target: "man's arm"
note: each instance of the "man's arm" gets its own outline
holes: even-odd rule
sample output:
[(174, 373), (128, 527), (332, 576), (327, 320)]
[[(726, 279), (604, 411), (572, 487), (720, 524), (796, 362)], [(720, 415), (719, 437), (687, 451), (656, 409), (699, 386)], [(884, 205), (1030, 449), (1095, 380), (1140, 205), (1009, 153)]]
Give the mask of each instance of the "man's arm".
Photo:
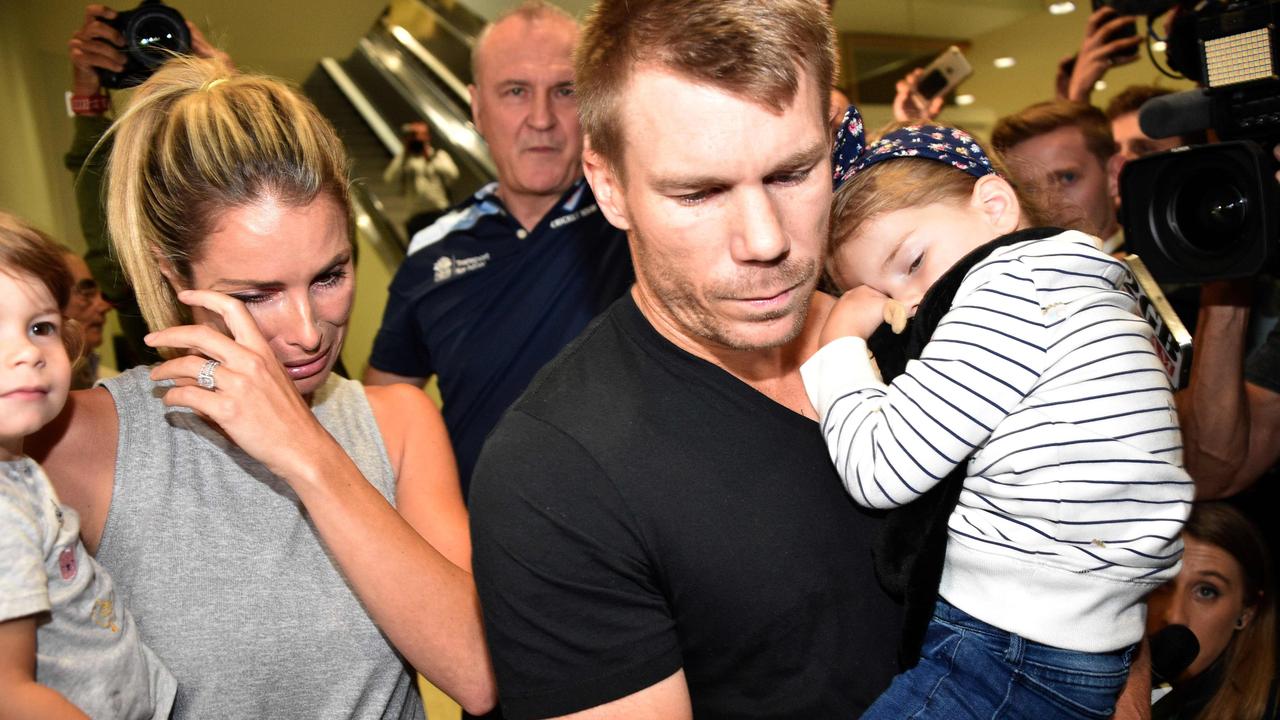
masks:
[[(1244, 349), (1252, 299), (1249, 283), (1207, 283), (1202, 291), (1202, 304), (1197, 327), (1190, 385), (1176, 396), (1184, 448), (1184, 464), (1197, 484), (1197, 501), (1228, 497), (1248, 488), (1259, 476), (1280, 459), (1280, 393), (1246, 381), (1244, 374)], [(1280, 335), (1273, 332), (1262, 352), (1280, 351), (1272, 346), (1280, 343)], [(1280, 375), (1280, 365), (1272, 369)]]
[(646, 527), (603, 468), (576, 437), (515, 407), (507, 413), (488, 439), (471, 482), (473, 566), (503, 710), (511, 718), (581, 717), (690, 718), (690, 705), (674, 618), (650, 549), (644, 541)]
[(420, 388), (424, 387), (427, 380), (427, 377), (417, 377), (400, 375), (375, 369), (371, 366), (367, 366), (363, 375), (362, 381), (365, 385), (376, 386), (399, 384), (408, 384)]
[(587, 710), (560, 717), (564, 720), (602, 720), (614, 718), (624, 718), (630, 720), (683, 720), (692, 718), (691, 699), (682, 669), (669, 677), (649, 687), (617, 700)]

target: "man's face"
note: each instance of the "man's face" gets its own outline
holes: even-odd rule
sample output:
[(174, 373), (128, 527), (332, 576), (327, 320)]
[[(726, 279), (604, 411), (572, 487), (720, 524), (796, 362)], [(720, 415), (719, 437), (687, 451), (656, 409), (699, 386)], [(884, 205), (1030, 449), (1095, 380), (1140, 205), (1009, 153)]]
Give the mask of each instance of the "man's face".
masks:
[(825, 250), (831, 190), (828, 131), (821, 100), (827, 92), (804, 72), (796, 99), (779, 114), (748, 99), (692, 81), (662, 68), (638, 66), (619, 100), (624, 143), (623, 172), (617, 174), (592, 154), (588, 175), (610, 221), (628, 231), (637, 275), (636, 299), (658, 330), (684, 348), (751, 350), (781, 346), (795, 338), (802, 328)]
[[(1012, 147), (1005, 157), (1012, 173), (1022, 182), (1043, 188), (1049, 196), (1051, 207), (1044, 208), (1054, 223), (1078, 229), (1104, 239), (1115, 233), (1118, 228), (1105, 165), (1088, 149), (1083, 132), (1075, 126), (1064, 126), (1047, 133), (1030, 138)], [(1054, 214), (1061, 214), (1062, 221), (1054, 220)]]
[(565, 18), (545, 17), (531, 22), (516, 15), (491, 28), (477, 54), (475, 85), (470, 86), (474, 123), (488, 144), (497, 168), (498, 180), (504, 192), (524, 196), (559, 196), (579, 177), (582, 142), (573, 85), (572, 54), (578, 28)]
[(64, 253), (65, 263), (70, 271), (74, 281), (73, 289), (65, 311), (66, 316), (77, 321), (81, 325), (86, 350), (94, 350), (103, 343), (103, 329), (107, 314), (112, 307), (105, 301), (96, 282), (92, 276), (86, 263), (79, 255)]
[(1118, 208), (1120, 199), (1120, 191), (1119, 176), (1126, 162), (1178, 147), (1185, 143), (1180, 137), (1154, 139), (1143, 133), (1139, 125), (1138, 111), (1119, 115), (1111, 121), (1112, 135), (1118, 146), (1118, 152), (1108, 164), (1109, 181), (1111, 185), (1111, 190)]

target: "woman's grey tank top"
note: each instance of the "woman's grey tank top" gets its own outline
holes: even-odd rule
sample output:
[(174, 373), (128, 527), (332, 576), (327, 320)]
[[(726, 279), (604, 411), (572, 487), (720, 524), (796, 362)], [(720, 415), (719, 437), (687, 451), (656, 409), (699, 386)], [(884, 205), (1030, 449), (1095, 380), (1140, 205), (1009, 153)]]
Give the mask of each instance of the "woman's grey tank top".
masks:
[[(292, 489), (187, 409), (168, 409), (161, 400), (165, 387), (150, 380), (144, 366), (105, 381), (119, 415), (119, 437), (112, 498), (97, 557), (113, 576), (143, 638), (171, 670), (179, 685), (172, 718), (424, 718), (414, 677), (369, 616), (327, 553)], [(314, 414), (384, 497), (394, 503), (395, 477), (361, 384), (332, 376), (313, 397)]]

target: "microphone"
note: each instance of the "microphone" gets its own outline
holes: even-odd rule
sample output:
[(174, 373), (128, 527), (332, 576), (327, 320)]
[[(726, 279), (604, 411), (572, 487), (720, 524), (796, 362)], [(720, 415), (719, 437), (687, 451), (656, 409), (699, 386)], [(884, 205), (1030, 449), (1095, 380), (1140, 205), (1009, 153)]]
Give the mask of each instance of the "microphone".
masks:
[(1155, 684), (1171, 682), (1191, 665), (1199, 653), (1200, 645), (1195, 635), (1186, 625), (1167, 625), (1149, 638), (1153, 679)]
[(1143, 133), (1152, 138), (1167, 138), (1204, 130), (1212, 126), (1211, 115), (1212, 102), (1206, 90), (1202, 89), (1195, 89), (1152, 98), (1144, 103), (1139, 110), (1139, 126)]

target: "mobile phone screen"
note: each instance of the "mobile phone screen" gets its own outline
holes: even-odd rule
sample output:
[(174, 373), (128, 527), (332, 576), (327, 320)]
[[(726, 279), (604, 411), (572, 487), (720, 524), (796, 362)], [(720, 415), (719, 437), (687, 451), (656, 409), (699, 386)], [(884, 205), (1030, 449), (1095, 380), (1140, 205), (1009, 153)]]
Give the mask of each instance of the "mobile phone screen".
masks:
[(947, 78), (940, 68), (933, 70), (922, 78), (917, 85), (917, 90), (921, 95), (927, 99), (931, 99), (939, 94), (947, 86)]

